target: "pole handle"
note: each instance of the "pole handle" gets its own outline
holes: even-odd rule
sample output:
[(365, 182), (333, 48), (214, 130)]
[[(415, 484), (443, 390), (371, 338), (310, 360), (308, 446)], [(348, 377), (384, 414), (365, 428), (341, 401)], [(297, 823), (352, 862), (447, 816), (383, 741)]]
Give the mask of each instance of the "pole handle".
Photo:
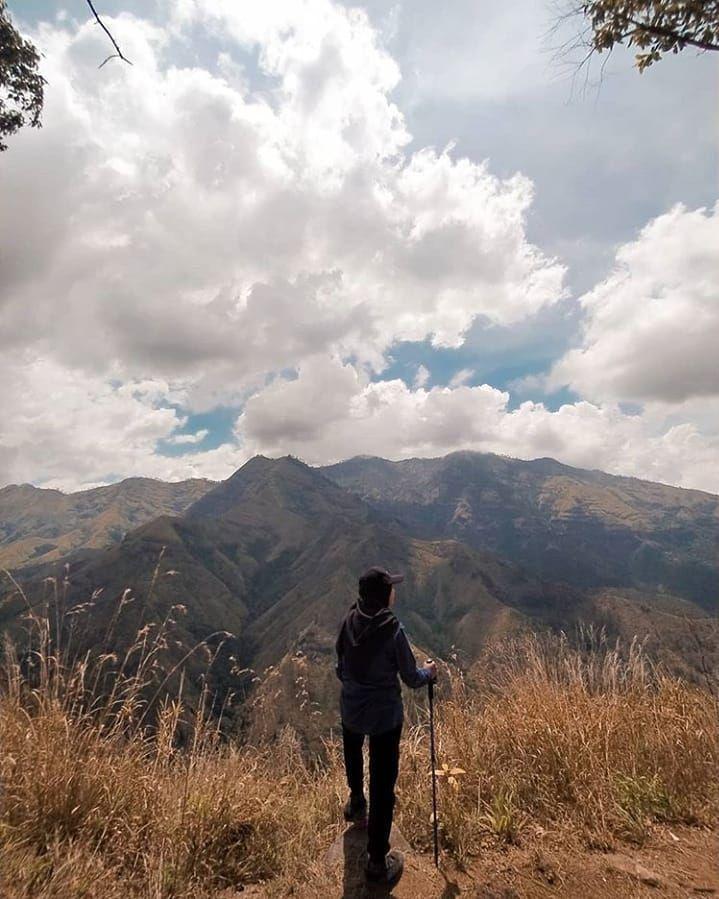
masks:
[[(427, 682), (429, 699), (432, 700), (434, 696), (434, 684), (435, 682), (433, 678)], [(430, 658), (425, 660), (425, 665), (429, 665), (429, 664), (433, 663), (433, 659)]]

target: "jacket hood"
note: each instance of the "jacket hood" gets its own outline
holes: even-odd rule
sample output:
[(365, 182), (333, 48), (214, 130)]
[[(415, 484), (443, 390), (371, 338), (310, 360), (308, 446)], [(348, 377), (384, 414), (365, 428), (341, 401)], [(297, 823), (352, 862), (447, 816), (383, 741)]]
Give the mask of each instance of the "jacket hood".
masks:
[(347, 615), (345, 622), (346, 633), (351, 645), (357, 646), (379, 630), (388, 627), (396, 627), (399, 623), (390, 608), (383, 608), (371, 615), (363, 612), (358, 601), (353, 604)]

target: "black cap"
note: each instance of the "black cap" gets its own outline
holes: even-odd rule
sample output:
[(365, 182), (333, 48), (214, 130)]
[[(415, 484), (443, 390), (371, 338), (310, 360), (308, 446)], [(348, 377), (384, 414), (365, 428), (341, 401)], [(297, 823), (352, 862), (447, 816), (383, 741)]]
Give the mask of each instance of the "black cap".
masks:
[(364, 606), (371, 611), (387, 606), (393, 584), (402, 582), (405, 577), (401, 574), (393, 574), (381, 567), (373, 566), (364, 573), (359, 579), (359, 594)]

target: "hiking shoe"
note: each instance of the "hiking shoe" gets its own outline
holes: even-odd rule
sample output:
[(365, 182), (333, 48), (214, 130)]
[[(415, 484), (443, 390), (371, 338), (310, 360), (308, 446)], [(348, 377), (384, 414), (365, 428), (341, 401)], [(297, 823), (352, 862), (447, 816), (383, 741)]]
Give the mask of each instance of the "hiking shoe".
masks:
[(366, 799), (362, 796), (357, 798), (350, 796), (344, 808), (344, 821), (361, 824), (366, 824), (367, 818), (367, 804)]
[(392, 887), (402, 878), (404, 863), (404, 858), (401, 852), (397, 850), (391, 850), (385, 857), (384, 861), (380, 862), (375, 862), (370, 859), (368, 859), (365, 871), (366, 878), (369, 882), (382, 884), (388, 887)]

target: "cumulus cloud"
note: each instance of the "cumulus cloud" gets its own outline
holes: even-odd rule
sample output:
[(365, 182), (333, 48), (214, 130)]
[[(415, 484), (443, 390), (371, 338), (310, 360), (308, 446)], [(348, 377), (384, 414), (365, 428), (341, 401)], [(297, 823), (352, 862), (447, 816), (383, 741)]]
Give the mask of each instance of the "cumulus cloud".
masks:
[(608, 277), (579, 300), (586, 314), (581, 345), (569, 351), (554, 365), (548, 379), (551, 387), (567, 385), (585, 397), (600, 400), (622, 400), (643, 402), (678, 403), (697, 397), (719, 397), (719, 208), (691, 210), (679, 205), (648, 223), (635, 240), (618, 248), (614, 268)]
[(419, 364), (417, 367), (413, 383), (415, 388), (424, 387), (429, 381), (431, 374), (428, 368), (424, 364)]
[(209, 434), (209, 429), (201, 429), (193, 433), (187, 433), (177, 434), (167, 438), (167, 443), (174, 445), (193, 445), (201, 443)]
[[(408, 136), (403, 117), (389, 97), (400, 76), (363, 12), (336, 7), (327, 0), (261, 4), (251, 11), (228, 1), (210, 4), (177, 0), (170, 5), (172, 29), (163, 30), (128, 14), (109, 22), (134, 65), (95, 68), (104, 38), (93, 25), (45, 25), (37, 35), (49, 84), (43, 131), (20, 134), (4, 161), (2, 190), (7, 210), (0, 235), (7, 258), (1, 319), (5, 340), (18, 348), (32, 345), (66, 365), (101, 372), (116, 364), (130, 377), (188, 377), (198, 385), (187, 397), (201, 407), (226, 397), (263, 373), (295, 365), (309, 353), (339, 350), (381, 370), (385, 350), (396, 340), (432, 339), (439, 345), (458, 345), (478, 313), (503, 323), (521, 319), (562, 296), (563, 267), (527, 241), (523, 223), (532, 197), (531, 182), (520, 176), (499, 180), (483, 165), (427, 149), (405, 155)], [(252, 78), (226, 63), (214, 70), (173, 66), (172, 47), (200, 26), (234, 43), (239, 60), (258, 50), (259, 74), (272, 85), (251, 86)]]
[[(499, 179), (488, 164), (460, 158), (453, 148), (413, 146), (404, 116), (395, 103), (400, 72), (364, 13), (322, 0), (239, 5), (231, 0), (169, 0), (163, 29), (134, 14), (108, 20), (133, 65), (96, 67), (106, 50), (104, 37), (92, 23), (56, 22), (37, 31), (48, 87), (43, 130), (20, 132), (3, 159), (0, 180), (5, 215), (0, 220), (2, 287), (0, 294), (0, 371), (7, 398), (0, 447), (0, 482), (28, 480), (69, 489), (141, 473), (171, 479), (199, 475), (224, 478), (253, 453), (294, 453), (319, 464), (362, 452), (392, 456), (437, 454), (464, 447), (524, 456), (552, 455), (575, 464), (719, 490), (709, 460), (718, 452), (711, 410), (703, 399), (712, 394), (707, 334), (716, 334), (716, 270), (707, 256), (717, 215), (676, 209), (654, 222), (618, 255), (615, 273), (581, 300), (587, 323), (583, 344), (551, 373), (557, 384), (567, 383), (588, 399), (553, 412), (537, 402), (510, 409), (508, 394), (489, 385), (468, 386), (474, 363), (443, 387), (428, 388), (430, 370), (420, 364), (412, 388), (398, 380), (378, 380), (397, 341), (431, 341), (435, 347), (459, 348), (478, 319), (497, 335), (553, 312), (566, 297), (563, 265), (529, 241), (525, 227), (535, 188), (523, 174)], [(202, 452), (202, 433), (182, 434), (189, 412), (210, 410), (221, 404), (241, 406), (234, 442)], [(201, 33), (223, 47), (216, 61), (182, 66), (178, 52)], [(656, 362), (662, 341), (688, 319), (692, 320), (663, 356), (683, 372), (679, 389)], [(638, 416), (622, 411), (617, 399), (652, 400)], [(169, 443), (189, 450), (180, 457), (163, 457), (156, 448)], [(632, 340), (649, 361), (646, 370), (634, 356)]]
[(33, 359), (14, 354), (3, 356), (0, 362), (0, 376), (3, 386), (3, 424), (0, 436), (0, 479), (2, 483), (34, 481), (61, 488), (102, 483), (139, 470), (150, 475), (148, 468), (157, 440), (169, 436), (183, 421), (172, 407), (158, 407), (157, 402), (169, 394), (167, 385), (160, 382), (129, 382), (114, 386), (102, 379), (92, 380), (51, 360)]
[(169, 457), (156, 453), (158, 441), (194, 447), (208, 435), (206, 429), (190, 434), (176, 434), (188, 421), (175, 407), (185, 401), (182, 392), (161, 379), (129, 380), (123, 382), (78, 372), (47, 358), (37, 358), (26, 352), (0, 356), (0, 381), (3, 385), (3, 420), (0, 432), (0, 484), (32, 482), (63, 490), (88, 488), (139, 474), (169, 480), (200, 476), (212, 478), (226, 477), (249, 457), (242, 448), (233, 443), (203, 452), (194, 451), (179, 457)]
[[(715, 465), (719, 448), (719, 435), (705, 435), (691, 423), (673, 423), (665, 412), (631, 416), (613, 404), (598, 405), (583, 400), (551, 411), (542, 404), (529, 401), (510, 411), (509, 394), (487, 385), (450, 387), (409, 387), (401, 380), (370, 382), (362, 371), (340, 359), (321, 356), (306, 360), (293, 380), (276, 382), (251, 398), (237, 422), (237, 433), (249, 453), (262, 452), (272, 455), (291, 452), (314, 464), (330, 463), (358, 454), (378, 455), (393, 459), (440, 455), (459, 449), (497, 452), (519, 458), (553, 457), (573, 465), (719, 492), (719, 475)], [(325, 384), (335, 384), (330, 405), (325, 403)]]
[(473, 369), (467, 368), (463, 368), (454, 374), (451, 379), (448, 386), (452, 389), (465, 384), (474, 377), (475, 373)]

